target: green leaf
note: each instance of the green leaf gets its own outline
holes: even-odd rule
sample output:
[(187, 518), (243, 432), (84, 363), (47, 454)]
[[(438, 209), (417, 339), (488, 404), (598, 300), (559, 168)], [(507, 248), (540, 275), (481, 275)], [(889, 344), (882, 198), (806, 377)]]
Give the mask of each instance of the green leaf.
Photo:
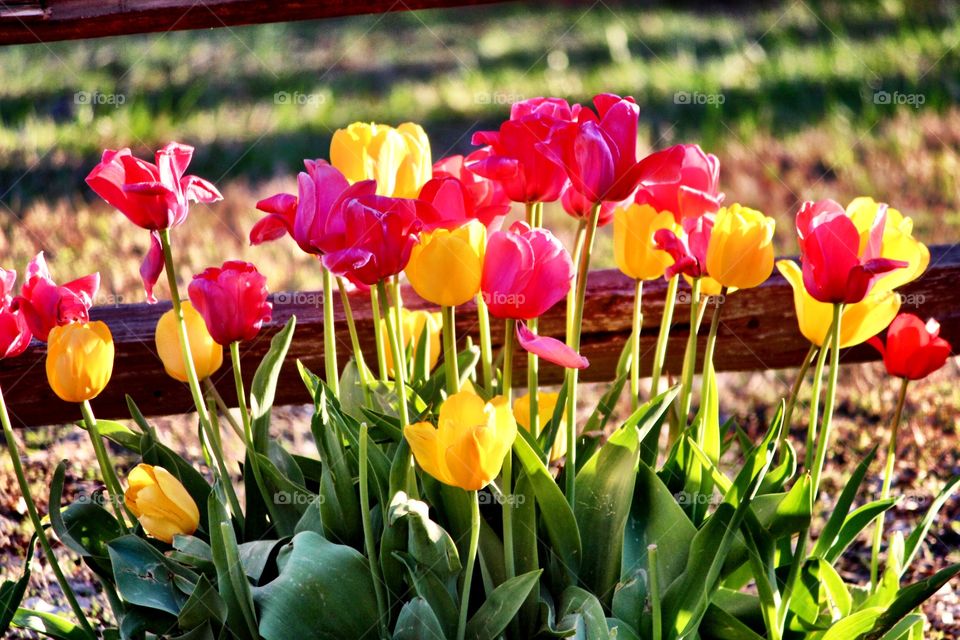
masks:
[(91, 640), (81, 627), (55, 614), (47, 612), (18, 608), (11, 623), (16, 627), (33, 631), (57, 640)]
[(250, 416), (252, 423), (253, 439), (255, 449), (263, 454), (266, 450), (269, 428), (270, 414), (274, 401), (277, 384), (282, 366), (292, 341), (296, 323), (296, 316), (291, 316), (285, 326), (272, 338), (270, 347), (259, 365), (252, 382), (250, 390)]
[(450, 590), (436, 575), (422, 567), (405, 552), (397, 552), (393, 555), (406, 569), (411, 583), (416, 594), (427, 602), (437, 618), (445, 632), (445, 637), (451, 637), (455, 632), (458, 620), (458, 609)]
[(257, 640), (257, 625), (250, 585), (244, 572), (240, 557), (236, 536), (224, 507), (218, 498), (216, 492), (211, 492), (208, 502), (210, 538), (211, 549), (216, 570), (218, 591), (226, 605), (227, 613), (227, 625), (238, 640)]
[(319, 498), (299, 483), (290, 479), (275, 466), (272, 460), (263, 454), (252, 451), (248, 454), (256, 456), (263, 486), (261, 489), (265, 496), (264, 500), (278, 535), (282, 537), (292, 536), (299, 522), (311, 504)]
[[(128, 450), (138, 454), (140, 453), (140, 435), (134, 432), (122, 423), (110, 420), (97, 419), (96, 424), (100, 435), (120, 446)], [(75, 424), (86, 431), (86, 425), (85, 421), (79, 421)]]
[(537, 570), (520, 575), (506, 581), (495, 589), (467, 623), (466, 638), (473, 640), (495, 640), (504, 630), (516, 614), (529, 593), (537, 584), (542, 570)]
[(35, 545), (37, 541), (37, 534), (34, 533), (29, 542), (21, 575), (17, 581), (5, 580), (0, 586), (0, 633), (5, 635), (23, 599), (31, 577), (30, 565)]
[(603, 607), (595, 595), (578, 587), (572, 586), (565, 589), (561, 597), (560, 617), (575, 616), (580, 618), (583, 622), (583, 627), (587, 640), (610, 640), (610, 635)]
[(849, 480), (845, 485), (815, 545), (811, 555), (824, 558), (826, 553), (834, 543), (844, 523), (870, 465), (876, 454), (877, 448), (875, 445), (857, 466)]
[(394, 629), (393, 640), (437, 640), (445, 637), (442, 626), (427, 601), (421, 597), (416, 597), (405, 604), (401, 610)]
[(388, 510), (388, 522), (391, 527), (402, 519), (406, 521), (408, 533), (406, 551), (423, 567), (435, 573), (442, 579), (457, 575), (461, 570), (461, 564), (456, 546), (453, 540), (445, 530), (429, 518), (427, 503), (417, 500), (411, 499), (403, 492), (398, 492), (393, 498)]
[(301, 532), (281, 551), (278, 559), (279, 573), (277, 578), (264, 586), (252, 588), (259, 613), (259, 633), (267, 640), (325, 640), (329, 639), (348, 640), (368, 637), (376, 627), (378, 616), (377, 602), (367, 562), (361, 554), (349, 547), (332, 543), (315, 532)]
[(513, 449), (529, 480), (537, 501), (540, 505), (543, 519), (551, 546), (568, 572), (575, 574), (580, 565), (582, 552), (580, 535), (576, 519), (569, 504), (547, 468), (530, 445), (520, 437), (514, 441)]
[(897, 502), (893, 497), (888, 499), (875, 501), (863, 505), (852, 512), (845, 519), (835, 539), (824, 556), (831, 564), (835, 562), (859, 533), (877, 517), (893, 506)]
[(864, 633), (870, 630), (879, 616), (884, 610), (880, 607), (872, 607), (852, 614), (840, 620), (831, 626), (822, 636), (821, 640), (853, 640), (860, 637)]
[(878, 640), (911, 612), (934, 594), (951, 579), (960, 572), (960, 562), (942, 569), (932, 576), (901, 589), (892, 603), (876, 617), (876, 623), (866, 629), (870, 631), (862, 640)]
[(112, 571), (107, 543), (123, 535), (119, 524), (113, 515), (91, 499), (79, 500), (68, 506), (65, 510), (61, 508), (66, 465), (62, 460), (56, 467), (53, 475), (49, 502), (51, 506), (49, 514), (51, 526), (63, 544), (89, 561), (101, 575), (110, 575)]
[(320, 499), (319, 507), (324, 529), (324, 535), (332, 540), (358, 546), (362, 538), (362, 527), (358, 492), (355, 487), (353, 475), (342, 440), (336, 429), (333, 406), (328, 398), (331, 392), (322, 384), (317, 393), (317, 411), (311, 419), (311, 428), (323, 465), (323, 472), (319, 491)]
[(188, 597), (176, 586), (176, 578), (182, 578), (191, 584), (196, 584), (199, 578), (196, 573), (168, 559), (145, 540), (135, 535), (126, 535), (109, 542), (108, 547), (117, 590), (125, 601), (139, 606), (166, 612), (175, 616), (179, 614)]
[(944, 504), (954, 493), (960, 483), (960, 476), (955, 476), (947, 483), (934, 500), (921, 520), (905, 541), (903, 561), (901, 565), (900, 576), (910, 566), (913, 560), (937, 515)]
[(708, 607), (698, 631), (702, 640), (764, 640), (764, 637), (759, 635), (735, 616), (714, 604), (710, 604)]
[(178, 623), (181, 629), (188, 630), (196, 628), (211, 621), (220, 624), (226, 622), (226, 606), (219, 594), (206, 577), (201, 575), (193, 591), (182, 607), (178, 617)]

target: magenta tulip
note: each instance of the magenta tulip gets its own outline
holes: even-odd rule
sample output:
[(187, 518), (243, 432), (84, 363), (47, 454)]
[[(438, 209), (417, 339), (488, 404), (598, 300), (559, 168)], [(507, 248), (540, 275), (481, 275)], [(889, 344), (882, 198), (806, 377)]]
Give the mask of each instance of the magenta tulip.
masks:
[(227, 261), (220, 267), (211, 267), (194, 276), (188, 288), (189, 298), (194, 307), (201, 315), (213, 340), (224, 347), (234, 342), (254, 339), (264, 322), (269, 322), (272, 316), (272, 305), (267, 299), (266, 279), (251, 263), (240, 261)]
[[(87, 322), (89, 318), (89, 310), (99, 288), (100, 280), (99, 273), (94, 273), (75, 280), (63, 285), (58, 285), (51, 279), (42, 251), (28, 265), (25, 281), (21, 288), (21, 294), (13, 299), (10, 306), (15, 311), (21, 311), (30, 331), (38, 340), (46, 341), (51, 329), (73, 322)], [(10, 288), (5, 285), (5, 289), (8, 294)]]
[(706, 271), (706, 256), (714, 221), (712, 215), (704, 215), (696, 218), (687, 218), (683, 220), (684, 233), (682, 237), (677, 235), (671, 229), (659, 229), (654, 235), (654, 240), (658, 249), (668, 252), (675, 262), (665, 270), (665, 275), (668, 279), (679, 273), (692, 278), (698, 278), (708, 275)]
[[(564, 210), (567, 214), (579, 220), (589, 220), (594, 204), (568, 181), (561, 195), (561, 203)], [(623, 203), (612, 201), (602, 201), (598, 221), (598, 227), (603, 227), (613, 221), (615, 209)]]
[(13, 309), (12, 304), (12, 293), (16, 278), (16, 271), (0, 269), (0, 359), (12, 357), (19, 355), (28, 347), (32, 336), (25, 317), (21, 309)]
[[(466, 157), (458, 155), (444, 158), (434, 163), (433, 170), (434, 180), (450, 177), (457, 178), (464, 192), (464, 202), (470, 204), (464, 207), (472, 211), (471, 216), (477, 219), (486, 226), (489, 232), (499, 230), (502, 224), (503, 218), (510, 210), (510, 201), (499, 182), (486, 178), (469, 169), (467, 165), (488, 158), (491, 150), (484, 148), (473, 152)], [(433, 191), (441, 185), (429, 186), (431, 181), (421, 189), (420, 198), (434, 203), (443, 217), (450, 218), (441, 208), (441, 202), (435, 202), (437, 197)]]
[(725, 196), (719, 190), (719, 161), (716, 156), (704, 152), (698, 145), (686, 144), (674, 146), (647, 156), (642, 162), (647, 165), (646, 181), (637, 191), (635, 198), (637, 204), (650, 204), (657, 212), (670, 211), (678, 223), (687, 218), (696, 218), (708, 213), (717, 213)]

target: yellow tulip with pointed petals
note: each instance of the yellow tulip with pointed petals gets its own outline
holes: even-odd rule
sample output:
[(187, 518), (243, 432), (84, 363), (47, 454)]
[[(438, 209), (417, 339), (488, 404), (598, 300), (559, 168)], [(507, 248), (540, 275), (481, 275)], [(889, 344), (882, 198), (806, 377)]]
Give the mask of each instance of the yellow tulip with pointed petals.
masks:
[(115, 351), (113, 338), (108, 326), (99, 320), (85, 323), (72, 323), (52, 328), (48, 337), (46, 363), (48, 383), (57, 396), (67, 402), (80, 403), (95, 398), (106, 386), (112, 375)]
[(414, 290), (424, 299), (442, 306), (458, 306), (474, 298), (479, 292), (482, 274), (486, 240), (486, 227), (476, 219), (451, 230), (440, 228), (422, 235), (419, 242), (413, 249), (405, 272)]
[[(401, 349), (411, 348), (415, 351), (420, 343), (421, 336), (425, 330), (428, 334), (425, 345), (429, 350), (428, 361), (431, 371), (439, 359), (441, 349), (442, 322), (440, 313), (423, 310), (411, 310), (404, 307), (401, 312)], [(392, 349), (386, 349), (386, 359), (389, 376), (394, 376)], [(388, 339), (387, 324), (381, 319), (381, 333), (386, 344)], [(391, 307), (391, 322), (395, 312)]]
[(429, 139), (421, 126), (413, 123), (405, 123), (395, 128), (384, 124), (356, 122), (345, 128), (335, 131), (331, 140), (330, 157), (331, 164), (343, 173), (350, 183), (372, 179), (377, 180), (377, 194), (405, 198), (416, 198), (421, 188), (432, 176), (432, 163)]
[(448, 397), (440, 407), (437, 428), (425, 421), (404, 427), (404, 434), (420, 467), (438, 481), (470, 491), (482, 489), (499, 474), (505, 456), (512, 446), (517, 432), (517, 424), (507, 400), (500, 395), (487, 403), (473, 391), (466, 389)]
[(124, 494), (124, 499), (127, 506), (136, 517), (147, 534), (164, 542), (171, 543), (175, 535), (189, 535), (195, 532), (199, 524), (200, 514), (195, 502), (179, 480), (162, 467), (140, 463), (128, 474), (128, 487)]
[[(892, 290), (916, 279), (924, 272), (929, 264), (930, 256), (928, 248), (913, 236), (913, 220), (905, 216), (898, 210), (888, 207), (886, 211), (886, 219), (883, 232), (880, 257), (908, 262), (906, 267), (893, 270), (879, 278), (874, 285), (874, 289)], [(868, 197), (857, 197), (849, 204), (846, 211), (860, 233), (861, 237), (860, 250), (862, 254), (869, 239), (870, 231), (881, 204)]]

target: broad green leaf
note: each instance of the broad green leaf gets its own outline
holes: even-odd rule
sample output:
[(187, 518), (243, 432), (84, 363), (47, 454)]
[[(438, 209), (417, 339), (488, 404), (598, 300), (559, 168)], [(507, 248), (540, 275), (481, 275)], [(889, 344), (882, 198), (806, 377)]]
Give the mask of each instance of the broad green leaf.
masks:
[(710, 604), (708, 607), (698, 631), (702, 640), (764, 640), (764, 637), (759, 635), (731, 613), (714, 604)]
[(888, 499), (875, 501), (863, 505), (850, 513), (843, 523), (836, 537), (823, 557), (831, 563), (835, 562), (859, 533), (877, 517), (893, 506), (897, 502), (893, 497)]
[(262, 453), (266, 451), (269, 429), (270, 413), (273, 405), (280, 372), (292, 340), (296, 324), (296, 316), (291, 316), (286, 324), (271, 340), (270, 347), (258, 367), (253, 379), (250, 390), (250, 417), (252, 424), (254, 446), (257, 451)]
[(845, 485), (815, 545), (811, 555), (818, 557), (823, 557), (834, 543), (844, 523), (870, 465), (876, 455), (877, 447), (875, 446), (868, 453), (855, 469), (849, 480)]
[(901, 567), (900, 576), (912, 564), (913, 560), (937, 515), (944, 504), (954, 493), (960, 485), (960, 476), (955, 476), (947, 483), (934, 500), (921, 520), (905, 541), (903, 561)]
[(443, 629), (435, 614), (426, 600), (420, 597), (416, 597), (405, 604), (401, 610), (396, 623), (392, 640), (439, 640), (445, 637)]
[(575, 615), (582, 619), (587, 640), (610, 640), (610, 635), (605, 616), (603, 607), (595, 595), (579, 587), (571, 586), (564, 591), (561, 597), (560, 618)]
[(211, 621), (218, 625), (226, 621), (226, 606), (216, 589), (205, 576), (201, 575), (192, 592), (180, 611), (178, 618), (178, 623), (181, 629), (187, 630), (196, 628)]
[(925, 616), (918, 613), (914, 613), (908, 615), (902, 619), (880, 638), (880, 640), (909, 640), (913, 636), (908, 635), (918, 627), (921, 633), (920, 638), (922, 639), (922, 632), (924, 623), (926, 620)]
[(876, 618), (876, 622), (866, 629), (870, 631), (861, 640), (878, 640), (896, 624), (934, 594), (948, 581), (960, 572), (960, 562), (942, 569), (932, 576), (901, 589), (894, 600), (885, 610), (881, 608), (880, 613)]
[[(120, 446), (128, 450), (138, 454), (140, 453), (140, 435), (134, 432), (122, 423), (110, 420), (96, 419), (96, 425), (100, 435)], [(86, 431), (86, 423), (82, 421), (75, 424)]]
[(832, 625), (822, 636), (820, 640), (854, 640), (858, 638), (873, 627), (876, 620), (883, 611), (881, 607), (873, 607), (856, 612)]
[(37, 611), (19, 607), (14, 615), (12, 624), (16, 627), (33, 631), (56, 640), (91, 640), (81, 627), (55, 614), (43, 611)]
[(389, 506), (387, 519), (389, 526), (393, 526), (400, 520), (405, 520), (407, 525), (407, 543), (405, 549), (413, 559), (426, 569), (435, 573), (442, 579), (458, 574), (462, 569), (457, 548), (449, 534), (439, 525), (430, 519), (427, 504), (419, 500), (411, 499), (403, 492), (398, 492)]
[(449, 588), (434, 574), (419, 565), (406, 552), (396, 552), (395, 557), (406, 568), (410, 582), (416, 594), (427, 602), (446, 633), (445, 637), (452, 637), (455, 632), (458, 620), (458, 608)]
[(469, 620), (466, 630), (466, 637), (470, 640), (495, 640), (504, 630), (515, 615), (531, 590), (535, 588), (539, 580), (541, 569), (509, 579), (494, 590)]
[(200, 577), (196, 573), (168, 559), (144, 539), (134, 535), (126, 535), (111, 541), (107, 545), (113, 570), (117, 590), (125, 601), (136, 605), (166, 612), (177, 616), (187, 599), (187, 595), (175, 585), (175, 579), (179, 577), (194, 585)]

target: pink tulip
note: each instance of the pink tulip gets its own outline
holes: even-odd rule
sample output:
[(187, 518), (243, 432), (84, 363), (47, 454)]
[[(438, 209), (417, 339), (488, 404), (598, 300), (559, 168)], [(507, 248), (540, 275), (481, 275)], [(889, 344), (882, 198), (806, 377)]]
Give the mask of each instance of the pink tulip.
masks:
[[(594, 206), (595, 205), (568, 181), (561, 195), (561, 203), (565, 212), (569, 215), (579, 220), (588, 220)], [(611, 201), (602, 201), (598, 221), (599, 228), (605, 226), (613, 220), (615, 209), (623, 203)]]
[(682, 237), (676, 235), (671, 229), (660, 229), (654, 235), (654, 240), (658, 248), (670, 254), (675, 262), (665, 270), (665, 275), (668, 279), (679, 273), (694, 278), (706, 276), (706, 256), (714, 221), (712, 215), (705, 215), (694, 218), (687, 218), (683, 220), (684, 233)]
[(32, 335), (22, 310), (12, 308), (12, 293), (17, 272), (0, 268), (0, 359), (12, 357), (19, 355), (27, 348), (31, 340)]
[(481, 283), (481, 292), (491, 314), (497, 317), (524, 320), (538, 317), (567, 295), (574, 273), (571, 257), (559, 240), (548, 229), (531, 229), (525, 222), (516, 222), (506, 231), (492, 233), (488, 240)]
[(657, 212), (670, 211), (678, 223), (687, 218), (695, 218), (708, 213), (716, 213), (723, 201), (725, 195), (719, 192), (719, 161), (715, 155), (705, 153), (698, 145), (687, 144), (674, 146), (652, 154), (642, 161), (648, 166), (646, 180), (637, 191), (635, 198), (636, 204), (650, 204)]
[[(470, 170), (466, 165), (487, 158), (490, 152), (485, 148), (476, 151), (467, 156), (452, 156), (441, 160), (434, 164), (434, 178), (421, 188), (420, 199), (430, 202), (435, 206), (442, 219), (451, 223), (443, 226), (460, 226), (465, 220), (452, 224), (456, 218), (477, 219), (486, 226), (489, 232), (500, 230), (504, 217), (510, 210), (510, 201), (499, 183), (485, 178)], [(445, 181), (452, 177), (460, 181), (457, 188)], [(458, 204), (462, 199), (463, 205)]]
[(895, 269), (907, 266), (907, 262), (880, 258), (887, 206), (883, 205), (879, 207), (865, 247), (861, 253), (861, 242), (860, 233), (841, 205), (831, 200), (824, 200), (816, 202), (805, 202), (796, 216), (796, 225), (801, 251), (801, 262), (805, 289), (818, 301), (832, 303), (855, 303), (861, 301), (869, 292), (881, 275)]
[(134, 157), (129, 148), (103, 151), (101, 162), (86, 177), (87, 184), (100, 196), (138, 226), (151, 231), (151, 246), (140, 270), (148, 302), (156, 302), (152, 289), (163, 269), (163, 257), (158, 232), (180, 224), (187, 218), (190, 202), (211, 203), (222, 199), (221, 193), (209, 182), (196, 176), (184, 175), (195, 149), (190, 146), (172, 142), (155, 153), (155, 164)]
[(240, 261), (227, 261), (220, 267), (211, 267), (194, 276), (188, 288), (189, 298), (194, 307), (201, 315), (213, 340), (224, 347), (234, 342), (253, 339), (260, 330), (264, 322), (269, 322), (272, 316), (272, 305), (267, 299), (266, 279), (251, 263)]
[[(99, 288), (100, 280), (99, 273), (91, 274), (62, 285), (57, 285), (51, 278), (42, 251), (28, 265), (25, 281), (21, 288), (21, 294), (12, 300), (9, 307), (15, 311), (21, 311), (30, 331), (38, 340), (46, 341), (51, 328), (75, 322), (87, 322), (89, 318), (89, 310)], [(7, 274), (7, 282), (4, 286), (5, 295), (9, 295), (13, 283)]]

